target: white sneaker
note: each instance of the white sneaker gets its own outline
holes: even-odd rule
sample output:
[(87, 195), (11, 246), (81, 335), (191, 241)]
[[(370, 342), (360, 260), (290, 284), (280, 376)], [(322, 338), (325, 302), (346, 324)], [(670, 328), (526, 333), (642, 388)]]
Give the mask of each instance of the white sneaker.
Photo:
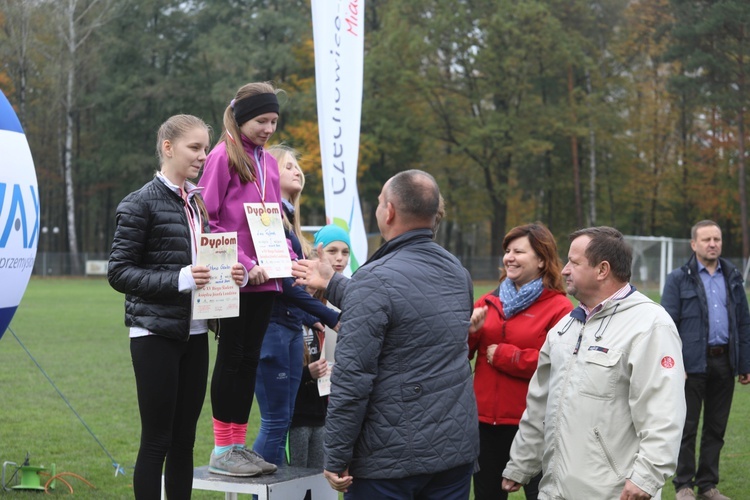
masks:
[(235, 447), (235, 450), (244, 456), (244, 458), (248, 460), (248, 462), (253, 464), (258, 467), (262, 470), (262, 474), (270, 474), (276, 472), (278, 468), (275, 464), (265, 461), (262, 456), (253, 450), (243, 446), (241, 447)]
[(218, 456), (212, 451), (208, 470), (212, 473), (230, 476), (245, 477), (251, 477), (261, 475), (263, 472), (259, 466), (252, 462), (237, 448), (231, 448)]

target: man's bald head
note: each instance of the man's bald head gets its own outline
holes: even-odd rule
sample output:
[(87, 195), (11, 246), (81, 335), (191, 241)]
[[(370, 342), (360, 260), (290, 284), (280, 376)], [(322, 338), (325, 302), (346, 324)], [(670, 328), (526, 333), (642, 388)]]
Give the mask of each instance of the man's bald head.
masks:
[(404, 224), (409, 225), (411, 229), (424, 227), (433, 229), (440, 207), (440, 192), (436, 181), (431, 175), (423, 171), (413, 169), (398, 173), (389, 180), (384, 187), (383, 192), (386, 202), (391, 203)]

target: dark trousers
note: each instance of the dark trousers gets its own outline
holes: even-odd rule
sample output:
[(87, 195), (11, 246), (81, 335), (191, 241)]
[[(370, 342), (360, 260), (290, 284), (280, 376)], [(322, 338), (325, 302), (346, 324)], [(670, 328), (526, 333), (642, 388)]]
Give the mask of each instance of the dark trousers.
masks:
[[(479, 423), (480, 449), (480, 454), (478, 459), (479, 471), (473, 475), (474, 495), (474, 500), (504, 500), (508, 499), (508, 493), (502, 490), (502, 474), (510, 457), (510, 448), (519, 426), (509, 425), (494, 425)], [(530, 480), (528, 484), (524, 486), (524, 492), (527, 500), (537, 500), (538, 488), (542, 475), (541, 473)]]
[(383, 500), (468, 500), (470, 494), (471, 478), (473, 463), (430, 474), (423, 474), (396, 479), (366, 479), (354, 477), (352, 484), (344, 495), (344, 500), (370, 500), (374, 499)]
[(134, 497), (139, 500), (161, 499), (161, 487), (162, 467), (164, 470), (166, 496), (171, 499), (187, 499), (191, 497), (193, 472), (193, 453), (197, 423), (205, 398), (208, 369), (208, 347), (207, 334), (191, 335), (188, 342), (170, 339), (157, 335), (133, 338), (130, 343), (132, 361), (134, 369), (141, 423), (141, 438), (133, 479)]
[[(685, 384), (687, 415), (682, 437), (676, 473), (673, 482), (676, 490), (696, 486), (701, 493), (719, 484), (719, 465), (720, 453), (724, 443), (724, 436), (728, 421), (734, 390), (734, 377), (731, 371), (728, 355), (707, 357), (707, 372), (703, 374), (689, 374)], [(698, 467), (696, 472), (696, 440), (702, 406), (703, 405), (703, 420)]]
[(263, 340), (269, 321), (275, 292), (260, 292), (258, 293), (240, 293), (239, 317), (220, 319), (219, 338), (216, 360), (211, 383), (212, 414), (215, 419), (225, 423), (247, 424), (255, 392), (257, 368)]

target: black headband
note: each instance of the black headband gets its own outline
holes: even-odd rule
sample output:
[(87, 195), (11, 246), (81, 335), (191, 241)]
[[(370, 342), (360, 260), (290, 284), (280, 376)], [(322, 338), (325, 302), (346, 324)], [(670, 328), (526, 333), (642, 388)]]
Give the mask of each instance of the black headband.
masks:
[(250, 96), (240, 100), (235, 101), (233, 106), (233, 114), (238, 125), (241, 126), (246, 122), (262, 114), (273, 112), (278, 114), (280, 110), (276, 94), (272, 93), (265, 93)]

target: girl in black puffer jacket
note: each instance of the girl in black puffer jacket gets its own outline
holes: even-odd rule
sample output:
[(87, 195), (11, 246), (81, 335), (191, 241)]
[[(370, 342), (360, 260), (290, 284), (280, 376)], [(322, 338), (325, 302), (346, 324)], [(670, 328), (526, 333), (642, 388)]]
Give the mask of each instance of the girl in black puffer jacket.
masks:
[(208, 232), (208, 222), (198, 188), (186, 180), (196, 177), (204, 163), (209, 146), (209, 128), (201, 119), (188, 115), (177, 115), (168, 119), (159, 129), (157, 144), (160, 169), (153, 180), (124, 198), (117, 208), (115, 233), (109, 260), (108, 279), (113, 288), (125, 294), (125, 324), (129, 329), (131, 354), (134, 369), (141, 421), (141, 439), (133, 480), (134, 495), (138, 499), (158, 499), (161, 495), (161, 475), (164, 467), (165, 487), (168, 498), (190, 498), (192, 488), (193, 450), (197, 423), (205, 396), (208, 364), (207, 320), (191, 320), (192, 291), (207, 285), (209, 278), (209, 268), (196, 265), (197, 243), (201, 232)]

